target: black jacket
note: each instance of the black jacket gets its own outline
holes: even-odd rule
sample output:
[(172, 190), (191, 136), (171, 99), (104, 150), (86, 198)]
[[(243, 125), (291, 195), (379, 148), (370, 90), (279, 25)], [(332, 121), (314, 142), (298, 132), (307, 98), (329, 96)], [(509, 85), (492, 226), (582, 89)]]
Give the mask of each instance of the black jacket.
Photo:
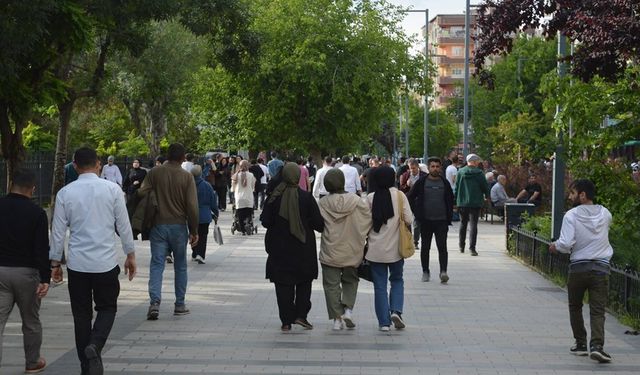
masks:
[[(425, 179), (429, 177), (426, 174), (420, 177), (407, 194), (411, 209), (417, 221), (424, 220), (424, 187)], [(452, 225), (452, 220), (454, 201), (454, 196), (453, 191), (448, 181), (442, 176), (440, 176), (444, 184), (445, 190), (445, 197), (446, 215), (448, 224)]]
[(265, 248), (268, 255), (266, 266), (266, 276), (271, 282), (292, 285), (310, 281), (318, 277), (318, 266), (315, 231), (322, 232), (324, 228), (324, 222), (316, 202), (311, 193), (298, 189), (299, 197), (300, 215), (306, 234), (306, 242), (302, 243), (289, 232), (289, 223), (279, 215), (281, 197), (276, 198), (272, 203), (266, 202), (260, 218), (263, 226), (267, 229), (265, 237)]

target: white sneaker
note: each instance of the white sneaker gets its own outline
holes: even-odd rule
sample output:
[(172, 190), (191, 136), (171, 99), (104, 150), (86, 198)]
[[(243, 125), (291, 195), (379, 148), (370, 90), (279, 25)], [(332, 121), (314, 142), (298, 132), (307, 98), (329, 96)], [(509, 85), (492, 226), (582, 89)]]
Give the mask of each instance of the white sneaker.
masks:
[(339, 331), (343, 329), (344, 327), (343, 321), (340, 319), (334, 319), (333, 330), (335, 331)]
[(391, 315), (391, 319), (396, 329), (404, 329), (406, 326), (399, 312), (393, 312)]
[(199, 255), (197, 255), (195, 259), (195, 261), (199, 264), (205, 264), (205, 262), (203, 258)]
[(356, 325), (352, 317), (352, 310), (347, 308), (345, 308), (344, 313), (342, 316), (342, 320), (345, 324), (347, 328), (351, 329), (355, 328)]
[(385, 332), (389, 332), (390, 330), (390, 326), (380, 326), (379, 329), (380, 331)]

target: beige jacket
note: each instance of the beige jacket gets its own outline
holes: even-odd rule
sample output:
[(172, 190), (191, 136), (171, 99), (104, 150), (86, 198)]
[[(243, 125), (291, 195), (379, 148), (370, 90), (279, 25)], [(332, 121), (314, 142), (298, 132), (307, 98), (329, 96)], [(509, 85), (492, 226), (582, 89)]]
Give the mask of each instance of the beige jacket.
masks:
[[(399, 234), (400, 224), (399, 199), (403, 199), (403, 209), (402, 216), (406, 224), (411, 224), (414, 218), (405, 194), (398, 194), (399, 190), (395, 188), (390, 188), (394, 216), (388, 220), (386, 224), (383, 225), (378, 233), (371, 229), (368, 238), (368, 252), (366, 256), (367, 260), (378, 263), (393, 263), (398, 261), (402, 258), (399, 253)], [(367, 195), (368, 206), (371, 207), (375, 193)]]
[(324, 229), (322, 233), (319, 259), (322, 264), (334, 267), (357, 267), (362, 261), (365, 242), (367, 234), (372, 226), (371, 211), (366, 201), (353, 193), (346, 193), (342, 194), (331, 194), (319, 200), (319, 206), (324, 222)]

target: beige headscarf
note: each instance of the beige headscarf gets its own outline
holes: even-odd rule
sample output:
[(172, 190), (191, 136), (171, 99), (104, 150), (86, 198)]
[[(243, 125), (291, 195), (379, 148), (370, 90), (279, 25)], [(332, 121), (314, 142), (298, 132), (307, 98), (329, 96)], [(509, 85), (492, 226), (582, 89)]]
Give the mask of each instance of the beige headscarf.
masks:
[(293, 163), (287, 163), (281, 171), (283, 180), (274, 190), (269, 199), (270, 203), (274, 201), (278, 196), (282, 196), (279, 213), (280, 216), (289, 222), (289, 227), (290, 233), (300, 241), (306, 243), (306, 233), (300, 215), (298, 190), (301, 171), (297, 164)]

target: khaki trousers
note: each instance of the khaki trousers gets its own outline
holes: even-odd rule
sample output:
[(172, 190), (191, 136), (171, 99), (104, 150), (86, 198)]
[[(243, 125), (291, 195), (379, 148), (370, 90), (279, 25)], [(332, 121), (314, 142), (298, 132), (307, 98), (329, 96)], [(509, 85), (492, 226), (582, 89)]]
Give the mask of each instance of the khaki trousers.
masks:
[(344, 313), (345, 308), (353, 309), (354, 308), (359, 280), (357, 273), (357, 268), (353, 267), (347, 267), (339, 268), (322, 264), (322, 271), (323, 283), (328, 313), (330, 319), (339, 319)]

